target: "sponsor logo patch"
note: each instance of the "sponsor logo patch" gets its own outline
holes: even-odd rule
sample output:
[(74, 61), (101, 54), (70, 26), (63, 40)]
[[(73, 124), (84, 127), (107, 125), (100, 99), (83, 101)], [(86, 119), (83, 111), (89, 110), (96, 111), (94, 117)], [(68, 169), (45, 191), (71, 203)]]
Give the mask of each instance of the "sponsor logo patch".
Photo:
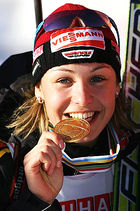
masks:
[(39, 47), (34, 51), (33, 59), (33, 62), (41, 55), (43, 54), (43, 45)]
[(76, 59), (87, 58), (91, 58), (91, 57), (93, 54), (94, 50), (74, 50), (70, 51), (62, 52), (62, 54), (65, 58), (70, 59)]
[(59, 30), (51, 35), (50, 43), (51, 49), (52, 52), (56, 52), (63, 49), (73, 47), (79, 46), (83, 46), (94, 47), (99, 48), (104, 50), (105, 48), (105, 44), (103, 32), (100, 30), (92, 29), (88, 27), (84, 28), (79, 28), (67, 29)]

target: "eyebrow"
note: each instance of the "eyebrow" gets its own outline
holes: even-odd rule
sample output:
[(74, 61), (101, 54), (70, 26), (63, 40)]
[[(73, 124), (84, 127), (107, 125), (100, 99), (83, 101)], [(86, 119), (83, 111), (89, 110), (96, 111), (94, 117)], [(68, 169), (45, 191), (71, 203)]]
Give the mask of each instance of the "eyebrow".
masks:
[(93, 72), (99, 69), (106, 68), (110, 67), (109, 66), (108, 64), (102, 63), (101, 64), (93, 69), (92, 70), (91, 72)]
[(56, 71), (60, 71), (64, 72), (62, 71), (69, 72), (73, 73), (74, 71), (70, 69), (60, 68), (61, 69), (57, 68), (52, 70), (55, 72)]
[[(109, 64), (101, 63), (100, 65), (92, 69), (91, 68), (91, 72), (93, 72), (99, 69), (105, 68), (110, 66), (107, 65)], [(56, 67), (57, 68), (52, 70), (55, 71), (62, 71), (63, 73), (63, 71), (67, 72), (74, 73), (74, 71), (70, 69), (61, 68), (60, 66), (60, 70), (58, 66), (58, 68)]]

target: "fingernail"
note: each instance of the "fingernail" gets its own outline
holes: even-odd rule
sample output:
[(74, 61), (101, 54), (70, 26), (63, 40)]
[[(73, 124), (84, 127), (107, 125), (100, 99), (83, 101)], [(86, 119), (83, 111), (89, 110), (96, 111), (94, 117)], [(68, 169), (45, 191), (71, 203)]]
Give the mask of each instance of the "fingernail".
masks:
[(59, 146), (62, 150), (64, 147), (64, 142), (62, 141), (59, 142)]
[(58, 168), (61, 167), (62, 163), (63, 162), (59, 161), (58, 160), (57, 165)]

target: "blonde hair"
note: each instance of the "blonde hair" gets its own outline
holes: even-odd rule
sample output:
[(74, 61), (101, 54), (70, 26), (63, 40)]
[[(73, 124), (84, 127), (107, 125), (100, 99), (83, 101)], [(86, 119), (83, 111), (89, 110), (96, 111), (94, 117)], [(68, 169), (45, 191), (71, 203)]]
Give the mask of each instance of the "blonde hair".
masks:
[(11, 124), (8, 125), (8, 128), (14, 128), (13, 135), (17, 135), (15, 136), (22, 135), (26, 138), (28, 135), (38, 128), (41, 134), (44, 130), (47, 130), (48, 128), (48, 119), (46, 114), (45, 105), (43, 104), (39, 104), (35, 96), (34, 97), (27, 99), (18, 109), (17, 108), (13, 114)]
[[(21, 135), (25, 138), (31, 133), (37, 129), (39, 129), (40, 135), (43, 131), (48, 129), (48, 119), (46, 109), (44, 104), (40, 104), (34, 95), (34, 90), (32, 89), (30, 93), (26, 94), (27, 98), (28, 98), (14, 113), (12, 117), (12, 121), (10, 125), (8, 125), (8, 128), (14, 128), (13, 135), (17, 135), (15, 136)], [(127, 116), (126, 111), (127, 102), (122, 90), (121, 91), (119, 95), (116, 99), (116, 104), (114, 113), (112, 117), (112, 122), (116, 132), (119, 132), (122, 127), (129, 128), (127, 129), (133, 130), (134, 128), (134, 124), (130, 121), (129, 121)]]

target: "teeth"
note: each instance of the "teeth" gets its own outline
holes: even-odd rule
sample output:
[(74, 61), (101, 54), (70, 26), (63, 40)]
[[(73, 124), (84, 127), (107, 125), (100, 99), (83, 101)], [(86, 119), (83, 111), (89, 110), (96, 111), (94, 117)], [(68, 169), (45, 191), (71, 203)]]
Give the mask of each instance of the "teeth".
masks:
[(84, 113), (83, 116), (84, 120), (85, 119), (88, 117), (88, 113)]
[(74, 118), (83, 119), (91, 118), (94, 114), (94, 112), (89, 112), (85, 113), (70, 113), (70, 115), (69, 113), (70, 117)]

